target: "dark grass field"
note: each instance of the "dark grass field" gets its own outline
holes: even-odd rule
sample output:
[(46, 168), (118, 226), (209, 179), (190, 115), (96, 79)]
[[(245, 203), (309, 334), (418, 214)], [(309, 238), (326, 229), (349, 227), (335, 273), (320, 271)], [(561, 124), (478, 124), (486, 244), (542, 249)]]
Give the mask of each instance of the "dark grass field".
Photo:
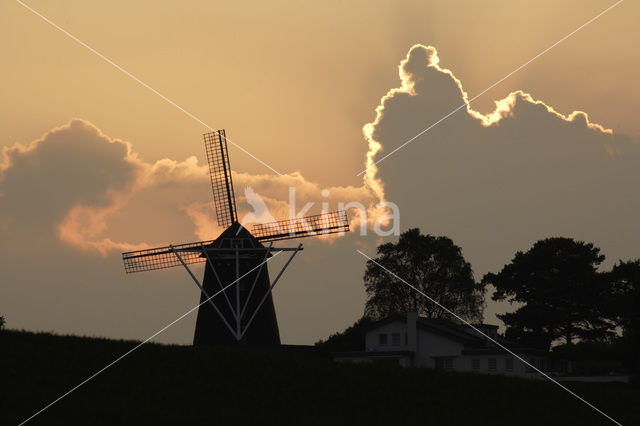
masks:
[[(39, 425), (61, 424), (106, 425), (276, 424), (319, 425), (347, 424), (356, 425), (600, 425), (614, 424), (552, 383), (488, 376), (371, 365), (343, 365), (310, 356), (236, 349), (207, 349), (147, 344), (27, 423)], [(6, 330), (0, 333), (0, 425), (18, 424), (70, 389), (136, 345), (139, 342), (48, 335)], [(568, 384), (571, 389), (625, 425), (640, 425), (640, 391), (623, 385)]]

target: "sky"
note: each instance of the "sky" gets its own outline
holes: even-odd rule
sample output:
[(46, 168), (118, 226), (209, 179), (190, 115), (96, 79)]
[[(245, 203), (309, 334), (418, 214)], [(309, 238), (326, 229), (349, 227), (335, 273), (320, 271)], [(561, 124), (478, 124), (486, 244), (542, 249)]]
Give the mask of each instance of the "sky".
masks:
[[(640, 258), (637, 241), (639, 213), (640, 125), (637, 119), (640, 59), (636, 46), (638, 5), (627, 0), (479, 97), (474, 97), (614, 3), (605, 1), (527, 2), (320, 2), (302, 5), (291, 2), (126, 2), (32, 1), (27, 4), (183, 108), (173, 106), (15, 2), (0, 4), (0, 49), (2, 53), (0, 111), (0, 310), (9, 327), (121, 338), (145, 338), (198, 303), (198, 291), (183, 269), (124, 275), (121, 251), (214, 238), (220, 231), (215, 222), (202, 139), (207, 126), (224, 129), (235, 144), (229, 147), (241, 217), (250, 211), (243, 193), (250, 187), (265, 200), (275, 218), (287, 217), (289, 188), (295, 186), (297, 210), (312, 201), (311, 213), (355, 201), (367, 206), (368, 236), (361, 235), (359, 214), (350, 212), (354, 232), (339, 238), (303, 239), (305, 250), (289, 267), (274, 295), (283, 342), (310, 344), (348, 326), (362, 314), (365, 298), (362, 280), (365, 260), (355, 249), (374, 255), (376, 244), (394, 239), (373, 234), (374, 220), (385, 213), (375, 205), (385, 200), (399, 205), (399, 230), (418, 227), (425, 233), (452, 237), (474, 269), (476, 279), (500, 269), (519, 250), (527, 250), (537, 239), (562, 235), (596, 243), (607, 257), (606, 268), (618, 259)], [(156, 338), (161, 342), (190, 343), (195, 321), (192, 314)], [(364, 169), (460, 106), (459, 111), (361, 175)], [(508, 308), (489, 303), (484, 320), (498, 324), (495, 313)], [(271, 273), (284, 262), (274, 258)]]

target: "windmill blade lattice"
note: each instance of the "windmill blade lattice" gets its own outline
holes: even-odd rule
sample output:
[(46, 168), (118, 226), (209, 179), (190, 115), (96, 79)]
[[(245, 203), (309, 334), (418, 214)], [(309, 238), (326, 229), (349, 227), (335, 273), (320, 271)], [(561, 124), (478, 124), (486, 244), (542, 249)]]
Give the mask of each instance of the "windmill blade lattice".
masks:
[(346, 211), (342, 210), (299, 218), (288, 219), (264, 224), (257, 224), (253, 226), (252, 233), (259, 241), (264, 242), (322, 235), (349, 231), (349, 224)]
[(226, 228), (233, 223), (237, 222), (237, 213), (235, 195), (232, 181), (230, 165), (227, 147), (227, 142), (224, 129), (203, 134), (205, 144), (212, 188), (218, 223), (222, 227)]
[(133, 273), (168, 268), (183, 265), (175, 254), (174, 250), (178, 252), (186, 264), (204, 263), (206, 259), (203, 255), (203, 247), (212, 244), (213, 240), (176, 245), (172, 247), (168, 246), (122, 253), (126, 273)]

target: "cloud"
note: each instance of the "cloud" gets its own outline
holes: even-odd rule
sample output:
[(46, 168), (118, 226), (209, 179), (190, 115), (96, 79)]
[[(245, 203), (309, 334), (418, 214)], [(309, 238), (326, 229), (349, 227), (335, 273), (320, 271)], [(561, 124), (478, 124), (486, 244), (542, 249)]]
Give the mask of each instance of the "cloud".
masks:
[[(222, 231), (217, 224), (211, 201), (207, 166), (199, 164), (195, 156), (182, 161), (162, 159), (154, 163), (143, 162), (133, 150), (131, 143), (108, 137), (89, 122), (76, 119), (63, 126), (52, 130), (38, 140), (26, 145), (17, 144), (3, 150), (3, 161), (0, 167), (0, 193), (3, 201), (0, 210), (0, 223), (3, 229), (23, 230), (50, 235), (54, 231), (61, 241), (84, 250), (97, 252), (105, 256), (111, 251), (123, 251), (143, 248), (167, 242), (154, 227), (153, 232), (140, 232), (136, 222), (142, 224), (153, 216), (156, 224), (161, 217), (168, 223), (180, 223), (179, 228), (185, 230), (190, 219), (192, 227), (183, 237), (190, 238), (213, 239)], [(331, 210), (337, 209), (339, 202), (358, 201), (373, 212), (378, 201), (367, 187), (323, 187), (317, 183), (308, 181), (298, 172), (280, 176), (234, 173), (240, 218), (250, 211), (250, 206), (245, 204), (244, 187), (253, 187), (266, 203), (275, 219), (286, 219), (290, 212), (290, 188), (295, 188), (296, 214), (309, 201), (315, 205), (306, 214), (319, 213), (323, 203)], [(352, 214), (352, 225), (356, 228), (359, 224), (359, 214)], [(118, 221), (123, 215), (129, 218), (128, 222)], [(323, 189), (328, 191), (328, 197), (321, 196)], [(143, 206), (136, 199), (146, 199)]]
[[(208, 168), (193, 157), (180, 161), (165, 158), (152, 163), (141, 160), (131, 143), (107, 136), (89, 121), (74, 119), (67, 124), (51, 130), (36, 141), (3, 148), (0, 164), (0, 254), (2, 258), (0, 312), (7, 316), (10, 326), (119, 337), (143, 338), (196, 304), (199, 299), (197, 291), (179, 269), (146, 274), (124, 275), (120, 252), (175, 243), (214, 239), (222, 230), (218, 227), (212, 202)], [(342, 278), (347, 273), (359, 278), (362, 266), (354, 261), (337, 268), (331, 266), (352, 256), (352, 242), (355, 236), (347, 236), (343, 244), (335, 244), (335, 238), (305, 239), (306, 253), (299, 262), (303, 268), (291, 266), (287, 274), (292, 293), (277, 296), (280, 317), (285, 322), (297, 321), (301, 329), (292, 332), (299, 343), (309, 333), (316, 339), (338, 328), (338, 313), (331, 321), (317, 322), (318, 315), (301, 322), (299, 314), (323, 308), (315, 303), (315, 295), (340, 294), (348, 301), (361, 298), (362, 289), (359, 283), (344, 289)], [(314, 204), (305, 214), (337, 209), (339, 202), (359, 201), (365, 207), (374, 207), (378, 201), (368, 187), (328, 187), (308, 180), (299, 172), (278, 176), (234, 172), (240, 219), (251, 210), (245, 199), (245, 186), (254, 188), (277, 220), (289, 217), (289, 190), (295, 188), (295, 210), (298, 214), (308, 202)], [(189, 343), (193, 324), (186, 324), (160, 337), (163, 341)], [(341, 308), (339, 302), (333, 302), (334, 309), (350, 320), (356, 315), (350, 303)], [(352, 214), (352, 224), (358, 225), (359, 215)], [(289, 339), (283, 326), (283, 338)]]
[[(497, 101), (494, 110), (485, 113), (472, 109), (462, 84), (451, 71), (442, 67), (435, 47), (413, 46), (399, 68), (400, 84), (382, 97), (374, 120), (362, 129), (369, 148), (365, 161), (370, 166), (361, 186), (328, 186), (308, 180), (300, 171), (280, 176), (233, 173), (240, 218), (252, 211), (246, 200), (245, 187), (254, 188), (277, 220), (289, 217), (289, 188), (295, 188), (296, 213), (312, 202), (307, 214), (336, 209), (340, 203), (359, 202), (366, 208), (368, 229), (387, 209), (376, 205), (385, 199), (399, 204), (403, 229), (418, 226), (424, 232), (452, 237), (474, 267), (477, 276), (506, 264), (516, 250), (526, 249), (537, 239), (558, 234), (595, 242), (611, 259), (637, 257), (637, 237), (640, 233), (640, 200), (637, 183), (640, 166), (640, 142), (592, 122), (586, 113), (578, 111), (562, 114), (524, 91), (514, 92)], [(221, 232), (215, 219), (207, 167), (195, 158), (146, 162), (134, 151), (134, 144), (107, 136), (88, 121), (73, 120), (31, 143), (3, 148), (0, 164), (0, 254), (2, 258), (0, 311), (8, 318), (10, 326), (119, 337), (144, 338), (197, 303), (199, 293), (180, 269), (124, 277), (120, 251), (214, 238)], [(339, 239), (304, 239), (305, 251), (287, 270), (287, 279), (277, 288), (275, 299), (284, 342), (309, 343), (347, 325), (361, 314), (365, 299), (361, 279), (365, 261), (353, 248), (373, 254), (377, 236), (361, 237), (355, 231)], [(462, 104), (467, 106), (378, 165), (372, 163)], [(189, 343), (193, 329), (193, 317), (162, 335), (162, 341)], [(362, 223), (353, 208), (350, 217), (353, 231)]]
[[(80, 120), (73, 120), (66, 125), (52, 130), (39, 139), (26, 145), (17, 144), (3, 149), (0, 167), (0, 217), (6, 231), (12, 229), (11, 235), (21, 235), (12, 244), (13, 249), (19, 249), (31, 237), (42, 241), (53, 237), (58, 231), (58, 225), (71, 222), (90, 209), (98, 217), (113, 209), (130, 192), (140, 173), (141, 163), (131, 152), (129, 143), (109, 138), (88, 122)], [(93, 233), (100, 231), (100, 225), (95, 219), (82, 225)], [(62, 232), (60, 236), (71, 239), (71, 233)]]
[(564, 115), (528, 93), (516, 91), (495, 102), (495, 109), (486, 113), (474, 110), (461, 83), (450, 70), (442, 69), (436, 48), (415, 44), (399, 66), (400, 87), (390, 90), (382, 99), (376, 110), (376, 119), (363, 128), (369, 144), (371, 164), (461, 105), (466, 106), (367, 172), (383, 186), (384, 196), (401, 206), (403, 227), (418, 226), (426, 233), (450, 235), (461, 246), (478, 274), (501, 267), (516, 250), (527, 249), (535, 240), (553, 235), (565, 235), (596, 242), (612, 260), (638, 256), (636, 237), (639, 231), (640, 201), (638, 186), (640, 166), (640, 144), (628, 136), (614, 135), (611, 130), (590, 121), (586, 112), (576, 111)]

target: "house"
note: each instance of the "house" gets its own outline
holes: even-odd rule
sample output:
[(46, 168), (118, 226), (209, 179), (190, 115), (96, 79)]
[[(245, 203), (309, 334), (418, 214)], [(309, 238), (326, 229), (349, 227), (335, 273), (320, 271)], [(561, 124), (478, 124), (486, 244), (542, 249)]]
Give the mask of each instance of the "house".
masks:
[[(370, 362), (391, 364), (403, 366), (425, 367), (464, 372), (474, 372), (488, 374), (499, 374), (523, 377), (541, 377), (529, 366), (468, 326), (447, 321), (420, 317), (415, 313), (404, 315), (395, 315), (381, 320), (371, 325), (366, 332), (365, 352), (337, 352), (331, 354), (333, 359), (340, 362)], [(548, 352), (543, 350), (521, 347), (500, 337), (497, 332), (499, 326), (484, 324), (473, 324), (476, 328), (537, 368), (545, 372), (550, 371)]]

